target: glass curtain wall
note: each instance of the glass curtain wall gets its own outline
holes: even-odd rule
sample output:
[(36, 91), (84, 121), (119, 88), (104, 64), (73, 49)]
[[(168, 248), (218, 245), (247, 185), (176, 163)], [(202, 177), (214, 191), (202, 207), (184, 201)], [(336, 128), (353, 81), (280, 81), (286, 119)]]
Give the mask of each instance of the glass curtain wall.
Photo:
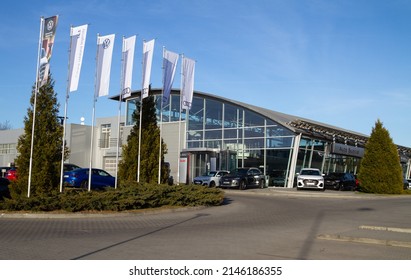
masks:
[[(224, 103), (217, 99), (198, 97), (194, 97), (191, 109), (188, 114), (187, 148), (213, 148), (223, 150), (230, 150), (236, 152), (239, 167), (259, 167), (267, 176), (269, 186), (284, 186), (289, 165), (293, 141), (294, 133), (278, 123), (248, 109), (228, 103)], [(180, 121), (180, 96), (172, 93), (169, 104), (162, 107), (162, 122)], [(127, 100), (127, 125), (133, 125), (132, 115), (139, 99)], [(160, 122), (160, 96), (157, 96), (157, 117)], [(181, 115), (181, 119), (185, 121), (187, 116), (184, 110)], [(320, 161), (315, 156), (314, 162)]]

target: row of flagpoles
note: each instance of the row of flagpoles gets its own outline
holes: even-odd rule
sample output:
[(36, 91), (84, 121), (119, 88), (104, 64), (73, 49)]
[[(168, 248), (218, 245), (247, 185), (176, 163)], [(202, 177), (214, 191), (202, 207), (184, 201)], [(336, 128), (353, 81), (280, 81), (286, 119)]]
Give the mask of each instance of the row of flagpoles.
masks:
[[(40, 87), (47, 83), (49, 67), (58, 19), (58, 15), (44, 19), (42, 16), (40, 23), (40, 31), (34, 102), (31, 147), (28, 186), (28, 197), (30, 197), (34, 133), (36, 109), (36, 98)], [(63, 192), (64, 161), (66, 124), (69, 94), (78, 89), (80, 75), (87, 33), (88, 24), (70, 28), (70, 41), (68, 74), (63, 123), (62, 153), (60, 181), (60, 192)], [(93, 99), (92, 126), (90, 152), (88, 190), (91, 191), (92, 166), (94, 133), (95, 105), (98, 97), (109, 95), (110, 72), (115, 38), (115, 34), (103, 36), (97, 35), (97, 47), (95, 81), (95, 91)], [(119, 151), (121, 105), (123, 98), (131, 97), (133, 63), (136, 38), (135, 35), (128, 38), (123, 37), (120, 94), (119, 101), (116, 164), (116, 181), (115, 186), (117, 189), (117, 179)], [(182, 109), (190, 110), (193, 96), (194, 82), (195, 61), (182, 56), (181, 71), (181, 92), (180, 119)], [(167, 50), (163, 47), (163, 81), (161, 108), (161, 113), (164, 105), (168, 103), (178, 61), (180, 55)], [(140, 112), (142, 112), (142, 100), (148, 96), (155, 39), (143, 43), (141, 100)], [(137, 183), (140, 179), (141, 124), (142, 120), (142, 113), (140, 113), (139, 145), (138, 158)], [(161, 142), (162, 130), (160, 125), (159, 173), (157, 182), (160, 183), (161, 173)], [(160, 115), (160, 124), (162, 120)]]

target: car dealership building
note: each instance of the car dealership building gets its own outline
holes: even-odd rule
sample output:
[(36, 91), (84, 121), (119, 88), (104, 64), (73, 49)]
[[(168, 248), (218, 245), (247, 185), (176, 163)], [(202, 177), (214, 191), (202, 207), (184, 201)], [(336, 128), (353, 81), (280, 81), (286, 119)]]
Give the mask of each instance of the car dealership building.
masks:
[[(167, 145), (168, 152), (165, 156), (165, 161), (169, 163), (174, 182), (189, 183), (195, 177), (208, 171), (221, 170), (232, 170), (238, 167), (258, 167), (266, 176), (266, 185), (273, 187), (293, 187), (295, 173), (304, 167), (319, 168), (323, 173), (334, 172), (346, 172), (357, 173), (360, 161), (364, 154), (364, 146), (369, 136), (307, 119), (278, 112), (210, 94), (195, 91), (190, 112), (180, 109), (180, 90), (172, 90), (169, 103), (161, 108), (162, 93), (160, 89), (152, 89), (150, 93), (156, 96), (157, 119), (162, 131), (162, 137)], [(118, 150), (121, 159), (121, 145), (126, 142), (127, 136), (133, 125), (132, 115), (140, 99), (140, 91), (135, 91), (124, 101), (126, 110), (120, 121), (120, 130), (118, 117), (97, 118), (96, 123), (93, 150), (93, 167), (102, 168), (114, 175)], [(71, 152), (68, 162), (87, 167), (89, 163), (91, 127), (71, 124), (67, 130), (66, 140)], [(397, 145), (405, 178), (410, 178), (411, 148)], [(17, 141), (15, 129), (10, 131), (0, 131), (0, 147), (12, 147)], [(12, 163), (13, 153), (9, 148), (8, 154), (0, 148), (0, 167)], [(113, 100), (118, 102), (119, 96), (114, 96)]]

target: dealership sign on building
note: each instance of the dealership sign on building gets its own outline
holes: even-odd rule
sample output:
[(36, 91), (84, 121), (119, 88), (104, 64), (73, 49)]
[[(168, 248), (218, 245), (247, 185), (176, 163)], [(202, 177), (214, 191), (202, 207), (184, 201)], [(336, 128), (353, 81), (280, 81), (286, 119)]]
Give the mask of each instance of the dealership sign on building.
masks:
[(339, 154), (344, 155), (357, 157), (362, 158), (364, 155), (364, 148), (347, 145), (338, 143), (333, 143), (331, 152), (335, 154)]

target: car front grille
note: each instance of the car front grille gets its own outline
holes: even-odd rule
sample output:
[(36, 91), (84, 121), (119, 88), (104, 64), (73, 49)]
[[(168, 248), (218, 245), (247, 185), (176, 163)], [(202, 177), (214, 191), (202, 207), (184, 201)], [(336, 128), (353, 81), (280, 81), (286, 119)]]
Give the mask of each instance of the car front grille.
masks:
[(303, 179), (303, 183), (306, 185), (318, 185), (318, 180), (309, 179), (305, 179), (304, 181)]

